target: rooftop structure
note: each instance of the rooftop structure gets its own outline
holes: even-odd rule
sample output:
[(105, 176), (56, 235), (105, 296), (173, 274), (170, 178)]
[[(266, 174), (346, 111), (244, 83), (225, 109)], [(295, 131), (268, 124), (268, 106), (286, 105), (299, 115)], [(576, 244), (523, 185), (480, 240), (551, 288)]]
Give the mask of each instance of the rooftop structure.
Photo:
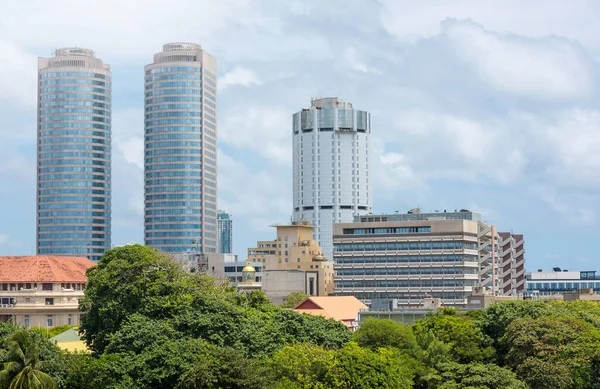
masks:
[(336, 296), (314, 297), (308, 298), (296, 306), (294, 310), (299, 313), (308, 314), (336, 320), (342, 323), (351, 330), (355, 330), (358, 325), (358, 315), (360, 311), (368, 309), (366, 305), (356, 298), (352, 296)]

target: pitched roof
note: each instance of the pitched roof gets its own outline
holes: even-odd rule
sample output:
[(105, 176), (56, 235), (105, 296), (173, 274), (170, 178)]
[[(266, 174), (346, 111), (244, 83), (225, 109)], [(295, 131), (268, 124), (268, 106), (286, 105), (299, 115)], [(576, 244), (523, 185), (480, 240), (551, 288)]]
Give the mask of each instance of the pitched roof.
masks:
[(47, 256), (37, 255), (39, 256), (0, 256), (0, 282), (79, 282), (83, 283), (87, 281), (86, 274), (86, 270), (96, 264), (87, 258), (77, 257)]
[(295, 311), (302, 313), (317, 314), (317, 311), (322, 310), (325, 312), (326, 316), (339, 321), (351, 321), (355, 319), (361, 309), (369, 308), (365, 304), (353, 296), (325, 296), (317, 297), (313, 296), (308, 298), (297, 306), (296, 305)]

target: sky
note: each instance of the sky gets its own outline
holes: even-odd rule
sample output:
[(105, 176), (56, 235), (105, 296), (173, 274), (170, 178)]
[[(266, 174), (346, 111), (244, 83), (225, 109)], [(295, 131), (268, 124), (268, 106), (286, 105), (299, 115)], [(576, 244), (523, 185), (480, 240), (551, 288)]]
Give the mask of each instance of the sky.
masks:
[(576, 270), (600, 270), (597, 252), (590, 242), (600, 238), (600, 80), (600, 2), (589, 0), (452, 0), (408, 1), (400, 0), (174, 0), (166, 1), (79, 0), (1, 0), (0, 9), (0, 255), (29, 255), (35, 246), (36, 85), (37, 56), (50, 56), (54, 48), (75, 46), (91, 48), (113, 69), (113, 245), (143, 241), (143, 68), (167, 41), (196, 41), (218, 60), (219, 150), (219, 207), (234, 214), (234, 252), (244, 259), (247, 247), (274, 237), (273, 224), (289, 221), (292, 213), (292, 113), (310, 106), (310, 98), (335, 96), (352, 101), (355, 108), (372, 112), (372, 164), (374, 213), (404, 212), (417, 206), (426, 211), (465, 208), (483, 213), (483, 219), (502, 230), (525, 234), (527, 269), (559, 267)]

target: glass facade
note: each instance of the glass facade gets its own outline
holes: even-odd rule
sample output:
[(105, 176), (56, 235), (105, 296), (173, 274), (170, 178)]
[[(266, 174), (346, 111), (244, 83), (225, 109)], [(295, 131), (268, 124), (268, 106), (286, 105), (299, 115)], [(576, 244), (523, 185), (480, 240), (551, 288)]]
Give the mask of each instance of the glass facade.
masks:
[(58, 49), (54, 58), (39, 58), (38, 107), (37, 221), (37, 253), (43, 255), (85, 256), (97, 261), (111, 245), (111, 76), (110, 67), (97, 58), (91, 50), (79, 48)]
[(177, 253), (193, 250), (204, 252), (217, 252), (216, 181), (216, 132), (205, 129), (210, 121), (212, 129), (216, 129), (216, 112), (212, 109), (206, 111), (203, 103), (211, 99), (216, 105), (216, 96), (206, 89), (206, 85), (216, 85), (216, 62), (196, 44), (175, 43), (165, 45), (163, 52), (155, 55), (154, 63), (145, 67), (145, 245), (167, 252)]
[(233, 222), (232, 218), (230, 214), (219, 210), (217, 215), (218, 221), (218, 253), (229, 254), (233, 253), (232, 246), (232, 227)]

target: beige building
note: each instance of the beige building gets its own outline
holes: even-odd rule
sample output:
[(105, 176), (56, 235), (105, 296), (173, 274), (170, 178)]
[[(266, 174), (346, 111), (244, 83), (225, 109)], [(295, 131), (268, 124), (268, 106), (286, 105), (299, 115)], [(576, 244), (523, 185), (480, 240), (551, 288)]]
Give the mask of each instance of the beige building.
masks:
[(326, 297), (310, 297), (296, 306), (294, 310), (298, 313), (322, 317), (339, 321), (352, 331), (358, 329), (359, 317), (360, 311), (367, 311), (368, 307), (358, 299), (352, 296), (328, 296)]
[(60, 325), (79, 325), (81, 313), (78, 308), (80, 299), (84, 297), (84, 291), (87, 280), (86, 275), (86, 270), (96, 264), (86, 258), (50, 256), (37, 256), (10, 256), (0, 257), (0, 321), (5, 322), (10, 321), (14, 323), (27, 326), (52, 327)]
[(313, 239), (313, 232), (316, 227), (304, 222), (293, 222), (288, 225), (276, 225), (276, 239), (272, 241), (257, 241), (257, 247), (248, 249), (248, 262), (261, 264), (263, 279), (266, 272), (273, 270), (292, 270), (315, 273), (317, 277), (307, 277), (308, 287), (307, 294), (321, 296), (331, 294), (333, 290), (333, 262), (324, 256), (318, 242)]

